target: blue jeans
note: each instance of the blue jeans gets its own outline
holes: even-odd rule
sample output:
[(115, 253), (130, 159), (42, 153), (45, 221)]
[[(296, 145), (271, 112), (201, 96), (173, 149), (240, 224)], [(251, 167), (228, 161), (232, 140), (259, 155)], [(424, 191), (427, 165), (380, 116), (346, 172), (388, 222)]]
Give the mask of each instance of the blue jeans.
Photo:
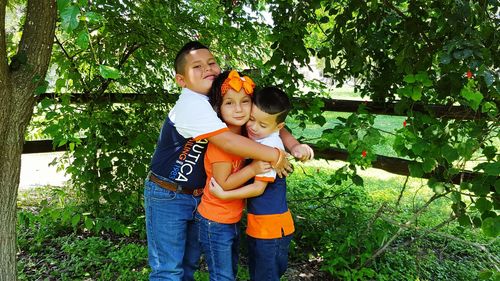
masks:
[(237, 269), (239, 248), (239, 238), (240, 230), (239, 223), (229, 224), (218, 223), (207, 219), (197, 213), (196, 215), (196, 219), (199, 224), (199, 239), (202, 250), (207, 262), (209, 273), (209, 281), (232, 281), (236, 280)]
[(281, 276), (284, 274), (287, 268), (289, 248), (293, 235), (289, 235), (281, 238), (271, 239), (259, 239), (247, 236), (249, 256), (249, 266), (250, 280), (255, 281), (279, 281)]
[(195, 223), (194, 216), (201, 197), (177, 193), (167, 190), (146, 179), (144, 191), (149, 264), (152, 270), (150, 277), (151, 281), (161, 280), (178, 281), (194, 280), (194, 272), (198, 269), (201, 250), (199, 246), (197, 224)]

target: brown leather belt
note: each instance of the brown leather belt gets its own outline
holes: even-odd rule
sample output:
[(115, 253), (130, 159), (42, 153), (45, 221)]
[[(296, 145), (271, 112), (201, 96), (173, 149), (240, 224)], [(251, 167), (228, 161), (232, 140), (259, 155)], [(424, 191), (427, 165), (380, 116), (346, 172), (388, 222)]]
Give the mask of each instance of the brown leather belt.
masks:
[(162, 180), (157, 177), (152, 173), (149, 173), (149, 180), (155, 183), (161, 187), (174, 192), (179, 193), (197, 196), (201, 195), (203, 192), (203, 188), (191, 189), (184, 188), (180, 185), (166, 181)]

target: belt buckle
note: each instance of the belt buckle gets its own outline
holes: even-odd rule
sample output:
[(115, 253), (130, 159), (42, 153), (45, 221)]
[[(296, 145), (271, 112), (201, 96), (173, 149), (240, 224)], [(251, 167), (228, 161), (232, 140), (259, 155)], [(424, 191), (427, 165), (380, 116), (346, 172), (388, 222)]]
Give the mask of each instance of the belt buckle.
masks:
[(197, 188), (199, 189), (195, 189), (193, 190), (193, 194), (194, 196), (198, 196), (202, 195), (203, 191), (203, 189), (201, 188)]

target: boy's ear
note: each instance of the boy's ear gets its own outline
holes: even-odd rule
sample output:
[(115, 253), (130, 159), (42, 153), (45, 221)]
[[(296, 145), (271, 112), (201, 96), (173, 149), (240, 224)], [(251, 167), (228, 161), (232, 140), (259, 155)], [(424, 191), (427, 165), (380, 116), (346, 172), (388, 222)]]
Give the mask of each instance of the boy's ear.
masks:
[(283, 127), (284, 129), (285, 123), (286, 122), (282, 122), (277, 125), (277, 129), (278, 131), (282, 129)]
[(178, 74), (178, 72), (175, 76), (176, 83), (181, 87), (184, 88), (186, 85), (186, 81), (185, 83), (184, 76), (182, 74)]

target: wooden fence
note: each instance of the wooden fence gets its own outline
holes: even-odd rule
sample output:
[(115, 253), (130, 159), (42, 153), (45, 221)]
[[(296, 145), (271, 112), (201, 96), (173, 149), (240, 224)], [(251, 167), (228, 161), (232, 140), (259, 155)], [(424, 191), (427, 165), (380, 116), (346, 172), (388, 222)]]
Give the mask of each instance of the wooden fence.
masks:
[[(357, 112), (358, 108), (360, 104), (365, 104), (367, 112), (374, 114), (389, 115), (400, 115), (395, 110), (395, 103), (380, 103), (369, 101), (341, 100), (334, 99), (323, 99), (325, 111), (348, 112)], [(103, 96), (96, 100), (86, 95), (80, 94), (72, 94), (70, 98), (72, 103), (87, 103), (92, 100), (96, 102), (109, 103), (152, 102), (159, 99), (149, 94), (141, 94), (133, 93), (131, 94), (111, 94)], [(435, 117), (459, 119), (464, 120), (477, 118), (477, 114), (463, 106), (420, 105), (416, 105), (411, 109), (416, 112), (431, 112)], [(377, 160), (372, 163), (373, 167), (395, 174), (409, 176), (409, 165), (415, 161), (392, 157), (377, 155)], [(26, 141), (23, 148), (23, 154), (62, 151), (67, 150), (67, 146), (63, 146), (54, 148), (51, 140)], [(316, 158), (331, 160), (340, 160), (345, 161), (349, 155), (345, 150), (330, 148), (323, 148), (310, 144), (315, 151)], [(457, 184), (464, 180), (473, 178), (481, 174), (468, 171), (463, 171), (455, 176), (451, 181)], [(57, 97), (53, 94), (48, 93), (38, 96), (38, 100)], [(162, 96), (168, 103), (174, 101), (176, 97), (171, 95), (166, 94)], [(433, 174), (424, 174), (422, 178), (430, 178)]]

